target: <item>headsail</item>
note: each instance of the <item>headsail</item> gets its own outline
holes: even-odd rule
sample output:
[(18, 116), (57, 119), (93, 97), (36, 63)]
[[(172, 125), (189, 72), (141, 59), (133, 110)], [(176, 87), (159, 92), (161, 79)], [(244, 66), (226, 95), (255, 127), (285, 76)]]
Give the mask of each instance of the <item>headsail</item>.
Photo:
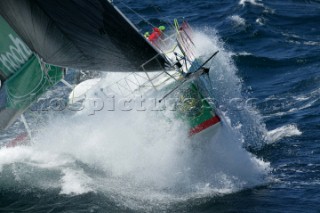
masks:
[(0, 13), (23, 40), (28, 45), (31, 50), (35, 52), (47, 63), (59, 66), (87, 70), (110, 71), (158, 71), (165, 68), (166, 59), (152, 46), (122, 14), (119, 10), (106, 0), (0, 0)]

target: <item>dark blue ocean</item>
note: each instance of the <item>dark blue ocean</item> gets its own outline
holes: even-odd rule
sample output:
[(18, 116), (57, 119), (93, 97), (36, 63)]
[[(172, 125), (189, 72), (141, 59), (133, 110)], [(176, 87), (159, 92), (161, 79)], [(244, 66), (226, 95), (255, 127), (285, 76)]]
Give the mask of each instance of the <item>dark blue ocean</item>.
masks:
[[(223, 120), (221, 132), (207, 143), (193, 145), (185, 134), (183, 123), (178, 121), (168, 122), (160, 114), (129, 112), (102, 112), (98, 116), (78, 115), (56, 112), (41, 122), (35, 112), (26, 112), (31, 127), (37, 126), (33, 145), (0, 149), (0, 212), (258, 212), (320, 212), (320, 0), (251, 0), (195, 1), (185, 0), (141, 1), (125, 0), (114, 2), (119, 8), (143, 33), (149, 28), (148, 24), (169, 26), (175, 18), (185, 18), (197, 34), (197, 43), (204, 54), (220, 51), (211, 64), (212, 95)], [(19, 121), (7, 131), (2, 131), (0, 142), (3, 146), (24, 130)], [(60, 91), (56, 88), (49, 96)]]

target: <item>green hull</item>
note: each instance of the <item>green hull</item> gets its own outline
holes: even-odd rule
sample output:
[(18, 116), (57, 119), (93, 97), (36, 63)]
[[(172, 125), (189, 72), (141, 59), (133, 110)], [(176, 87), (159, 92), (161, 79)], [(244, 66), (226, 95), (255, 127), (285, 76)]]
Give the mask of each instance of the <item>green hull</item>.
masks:
[(220, 122), (220, 118), (216, 115), (215, 110), (208, 102), (201, 93), (201, 92), (195, 83), (188, 83), (182, 90), (180, 96), (179, 94), (180, 103), (177, 109), (177, 117), (187, 122), (190, 128), (189, 135), (191, 136), (199, 133), (215, 125)]

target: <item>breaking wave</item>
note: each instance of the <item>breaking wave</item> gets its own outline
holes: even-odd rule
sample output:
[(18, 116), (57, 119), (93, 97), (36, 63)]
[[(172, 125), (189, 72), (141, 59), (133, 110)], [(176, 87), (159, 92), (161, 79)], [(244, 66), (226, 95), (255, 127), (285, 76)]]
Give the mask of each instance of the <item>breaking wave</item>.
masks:
[(232, 15), (234, 16), (230, 16), (229, 19), (235, 23), (233, 24), (237, 27), (238, 26), (245, 26), (246, 24), (246, 23), (245, 19), (244, 19), (238, 15)]
[(267, 136), (268, 138), (268, 143), (273, 143), (287, 137), (298, 136), (302, 134), (302, 133), (298, 128), (297, 126), (293, 124), (288, 124), (290, 125), (286, 125), (273, 130), (269, 131)]
[[(266, 183), (270, 169), (269, 163), (262, 161), (242, 147), (247, 145), (258, 146), (264, 143), (262, 134), (266, 131), (259, 114), (255, 109), (246, 107), (241, 110), (230, 100), (244, 100), (241, 81), (236, 74), (237, 70), (233, 63), (231, 58), (233, 54), (225, 49), (222, 43), (212, 29), (205, 29), (210, 38), (199, 32), (197, 33), (196, 44), (203, 55), (209, 55), (216, 50), (221, 50), (217, 57), (213, 62), (210, 76), (212, 83), (212, 95), (217, 101), (219, 109), (224, 121), (221, 128), (216, 135), (206, 142), (194, 141), (188, 137), (188, 127), (181, 121), (176, 118), (173, 112), (162, 111), (158, 112), (150, 111), (109, 111), (103, 108), (93, 114), (85, 110), (71, 115), (66, 114), (52, 117), (46, 126), (41, 128), (34, 138), (32, 146), (24, 146), (0, 149), (0, 163), (1, 175), (0, 181), (9, 185), (23, 184), (23, 188), (33, 187), (43, 190), (59, 190), (59, 194), (76, 195), (88, 193), (101, 193), (121, 206), (136, 210), (147, 211), (190, 199), (216, 196), (234, 192)], [(92, 88), (89, 94), (94, 98), (99, 91), (99, 84), (114, 78), (119, 78), (118, 74), (113, 74), (105, 77), (97, 86)], [(275, 132), (274, 137), (280, 137)]]
[(245, 6), (246, 3), (251, 4), (257, 6), (262, 6), (263, 7), (264, 6), (263, 3), (259, 3), (262, 1), (260, 0), (240, 0), (239, 5)]

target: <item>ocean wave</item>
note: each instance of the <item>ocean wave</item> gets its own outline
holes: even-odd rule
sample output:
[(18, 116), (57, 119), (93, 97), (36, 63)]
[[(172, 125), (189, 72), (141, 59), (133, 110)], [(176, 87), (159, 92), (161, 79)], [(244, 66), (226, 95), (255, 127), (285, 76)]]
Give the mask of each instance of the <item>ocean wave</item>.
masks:
[(264, 68), (273, 68), (286, 67), (293, 66), (291, 67), (301, 66), (302, 63), (305, 66), (309, 64), (317, 63), (320, 59), (320, 56), (315, 54), (311, 53), (313, 55), (307, 55), (290, 57), (290, 58), (284, 56), (282, 57), (277, 56), (273, 57), (269, 56), (261, 56), (250, 54), (236, 54), (235, 53), (234, 58), (238, 64), (239, 63), (243, 65), (249, 64), (247, 65), (254, 66)]
[(306, 41), (305, 40), (304, 45), (315, 46), (320, 46), (320, 42), (314, 41)]
[(293, 124), (289, 124), (275, 129), (268, 132), (267, 132), (266, 136), (267, 142), (268, 144), (276, 142), (282, 139), (288, 137), (299, 136), (303, 133), (298, 129), (297, 125)]
[(261, 18), (257, 18), (256, 21), (256, 23), (260, 25), (261, 26), (265, 25), (265, 20), (262, 16)]
[(241, 17), (238, 15), (233, 15), (228, 17), (233, 23), (234, 21), (234, 25), (237, 26), (245, 26), (246, 24), (246, 23), (245, 19)]
[(261, 0), (240, 0), (239, 5), (244, 6), (246, 5), (244, 4), (251, 4), (256, 6), (260, 6), (263, 7), (264, 6)]

